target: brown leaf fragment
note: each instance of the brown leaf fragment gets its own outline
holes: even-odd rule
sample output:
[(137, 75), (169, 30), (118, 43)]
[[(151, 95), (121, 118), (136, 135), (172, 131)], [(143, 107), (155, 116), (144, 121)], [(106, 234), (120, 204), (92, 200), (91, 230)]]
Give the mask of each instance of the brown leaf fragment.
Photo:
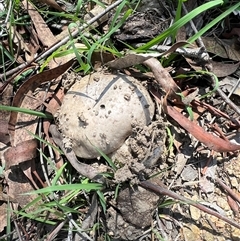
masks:
[(106, 63), (110, 61), (114, 60), (114, 57), (112, 53), (108, 53), (103, 51), (94, 51), (91, 57), (91, 62), (96, 70)]
[(204, 44), (206, 47), (207, 51), (215, 54), (223, 58), (228, 58), (236, 61), (240, 61), (240, 53), (238, 49), (234, 46), (234, 40), (230, 39), (231, 40), (225, 39), (220, 39), (209, 37), (202, 37), (202, 40)]
[(143, 63), (146, 60), (152, 58), (152, 56), (146, 56), (138, 54), (128, 54), (121, 58), (111, 61), (105, 64), (109, 67), (115, 69), (122, 69), (139, 64)]
[(191, 121), (173, 108), (172, 106), (168, 105), (167, 107), (168, 111), (168, 115), (170, 116), (176, 121), (186, 130), (190, 133), (198, 140), (208, 147), (209, 149), (220, 152), (227, 152), (240, 150), (240, 145), (236, 145), (231, 143), (231, 142), (224, 140), (207, 132), (201, 127), (196, 124), (196, 123)]
[[(35, 194), (27, 195), (23, 195), (23, 194), (28, 192), (33, 191), (33, 188), (26, 176), (24, 174), (19, 166), (14, 166), (14, 167), (6, 171), (6, 176), (5, 174), (7, 184), (9, 188), (9, 193), (7, 194), (13, 197), (15, 202), (21, 207), (23, 207), (28, 204), (36, 198), (38, 196)], [(34, 204), (36, 205), (30, 205), (27, 211), (32, 211), (36, 208), (38, 207), (39, 203)]]
[(36, 171), (35, 164), (35, 159), (31, 159), (31, 160), (26, 161), (19, 164), (19, 165), (23, 172), (29, 180), (36, 190), (37, 188), (38, 190), (38, 186), (35, 181), (32, 174), (33, 173), (34, 175), (38, 180), (41, 185), (41, 187), (44, 187), (44, 183), (43, 182)]
[(8, 121), (5, 120), (1, 120), (0, 118), (0, 142), (4, 143), (5, 144), (9, 143), (10, 140), (8, 132)]
[(32, 20), (36, 30), (38, 37), (44, 46), (49, 47), (58, 41), (55, 38), (55, 37), (51, 31), (48, 27), (44, 20), (41, 16), (29, 1), (24, 0), (22, 3), (23, 3), (24, 7), (28, 12)]
[(229, 195), (227, 197), (227, 201), (229, 205), (233, 211), (235, 215), (239, 215), (239, 206), (237, 202)]
[(170, 55), (172, 53), (176, 51), (176, 49), (183, 47), (185, 47), (183, 46), (190, 44), (186, 41), (181, 41), (177, 42), (170, 47), (171, 48), (161, 54), (161, 56), (165, 56), (166, 57)]
[(3, 154), (6, 162), (6, 169), (8, 169), (12, 166), (18, 165), (20, 163), (29, 160), (33, 159), (36, 155), (37, 144), (37, 140), (35, 139), (31, 139), (33, 140), (28, 140), (24, 142), (20, 143), (15, 147), (12, 147), (6, 150)]
[[(33, 93), (36, 88), (42, 84), (58, 77), (66, 71), (72, 65), (74, 61), (70, 59), (70, 61), (64, 64), (57, 67), (40, 73), (33, 76), (23, 83), (18, 90), (15, 95), (12, 106), (19, 107), (21, 106), (23, 101), (26, 94), (30, 91)], [(11, 112), (9, 123), (9, 132), (12, 145), (14, 146), (15, 141), (14, 140), (15, 130), (15, 126), (17, 122), (18, 117), (18, 113), (16, 112)]]
[(161, 64), (156, 58), (151, 58), (149, 59), (144, 61), (144, 65), (148, 66), (152, 71), (157, 82), (163, 89), (167, 94), (168, 92), (168, 99), (173, 101), (178, 100), (180, 103), (181, 101), (180, 96), (175, 93), (181, 93), (181, 90), (172, 78), (170, 74), (168, 72)]
[(223, 62), (219, 62), (211, 61), (212, 67), (212, 72), (218, 77), (223, 77), (233, 74), (239, 67), (239, 62), (234, 64), (227, 64)]
[(29, 30), (28, 34), (30, 35), (29, 38), (29, 43), (28, 41), (27, 46), (30, 52), (25, 51), (25, 57), (27, 61), (27, 62), (31, 63), (29, 62), (33, 61), (36, 56), (36, 54), (39, 49), (40, 48), (38, 39), (37, 34), (34, 28), (32, 26), (28, 28), (30, 29)]
[(64, 88), (59, 88), (59, 90), (55, 93), (53, 95), (47, 106), (47, 107), (46, 111), (50, 113), (54, 116), (60, 107), (64, 96)]
[(3, 232), (5, 227), (7, 226), (7, 212), (8, 204), (4, 202), (0, 205), (0, 232)]
[[(13, 87), (12, 85), (8, 85), (3, 92), (0, 92), (0, 103), (1, 105), (10, 106), (12, 102), (13, 91)], [(5, 111), (1, 110), (0, 111), (1, 120), (5, 120), (8, 121), (10, 116), (10, 112), (9, 111)], [(0, 89), (2, 88), (7, 81), (5, 81), (3, 85), (1, 81), (0, 83)]]
[[(10, 23), (6, 24), (9, 25), (6, 27), (10, 28), (8, 30), (11, 35), (11, 38), (14, 43), (14, 45), (16, 48), (16, 53), (20, 54), (18, 53), (21, 51), (22, 51), (30, 53), (30, 50), (29, 50), (27, 45), (24, 39), (20, 33), (18, 31), (16, 26), (10, 24)], [(15, 58), (19, 60), (18, 57), (20, 56), (16, 55)]]

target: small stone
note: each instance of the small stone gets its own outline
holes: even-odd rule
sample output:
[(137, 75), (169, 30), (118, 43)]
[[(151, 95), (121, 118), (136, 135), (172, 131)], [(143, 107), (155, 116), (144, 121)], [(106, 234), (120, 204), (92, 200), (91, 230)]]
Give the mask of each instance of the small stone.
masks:
[(201, 231), (196, 225), (190, 224), (186, 227), (183, 227), (182, 231), (185, 239), (183, 240), (188, 241), (195, 241), (199, 240), (200, 235), (201, 233)]
[(236, 228), (233, 228), (232, 233), (231, 231), (231, 235), (232, 241), (240, 241), (240, 229)]

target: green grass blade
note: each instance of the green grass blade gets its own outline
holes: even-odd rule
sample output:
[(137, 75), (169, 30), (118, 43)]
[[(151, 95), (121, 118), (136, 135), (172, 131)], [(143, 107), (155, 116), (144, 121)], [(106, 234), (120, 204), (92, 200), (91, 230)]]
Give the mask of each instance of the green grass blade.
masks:
[(56, 191), (63, 191), (76, 190), (76, 189), (88, 191), (95, 190), (99, 190), (103, 188), (103, 185), (98, 183), (90, 183), (86, 184), (68, 184), (52, 186), (44, 188), (37, 190), (32, 191), (27, 193), (22, 194), (24, 195), (39, 194), (46, 193), (50, 193)]
[(168, 139), (169, 144), (167, 150), (168, 152), (172, 151), (174, 143), (174, 139), (170, 129), (171, 128), (167, 127), (166, 128)]
[(83, 1), (82, 0), (78, 0), (77, 2), (75, 16), (77, 18), (81, 10), (83, 3)]
[(190, 38), (188, 40), (189, 43), (192, 43), (193, 42), (201, 36), (212, 27), (223, 19), (239, 7), (240, 7), (240, 2), (237, 3), (231, 7), (229, 8), (224, 12), (200, 30), (194, 35)]
[[(23, 212), (24, 212), (28, 209), (31, 208), (36, 205), (36, 204), (41, 202), (42, 198), (43, 197), (39, 196), (27, 204), (20, 210), (18, 211)], [(17, 211), (16, 211), (17, 213), (19, 212)]]
[(63, 172), (65, 167), (66, 167), (67, 163), (65, 163), (57, 172), (55, 176), (52, 181), (52, 186), (55, 186), (57, 182), (61, 176)]
[(214, 73), (206, 71), (197, 71), (197, 72), (208, 75), (214, 78), (214, 82), (215, 81), (213, 90), (204, 95), (200, 96), (199, 100), (200, 99), (202, 99), (213, 94), (218, 88), (219, 86), (219, 82), (218, 78)]
[(19, 211), (18, 214), (22, 216), (23, 217), (25, 217), (36, 221), (40, 221), (39, 222), (51, 225), (56, 225), (56, 222), (54, 221), (47, 220), (46, 217), (44, 218), (39, 217), (39, 214), (38, 217), (36, 217), (28, 213), (23, 212)]
[(97, 193), (99, 197), (100, 202), (103, 209), (104, 213), (106, 213), (106, 201), (104, 196), (102, 192), (98, 190)]
[[(180, 19), (181, 19), (182, 8), (182, 4), (184, 0), (179, 0), (178, 2), (177, 11), (176, 9), (176, 14), (174, 22), (176, 22)], [(178, 30), (175, 30), (172, 35), (173, 37), (173, 42), (175, 42), (177, 31)]]
[(115, 165), (109, 157), (98, 148), (94, 146), (99, 153), (107, 162), (114, 171), (118, 170), (117, 169), (116, 165)]
[(117, 25), (112, 28), (108, 33), (95, 43), (93, 44), (88, 53), (88, 54), (87, 58), (90, 62), (92, 54), (93, 53), (95, 49), (99, 49), (97, 48), (108, 39), (109, 39), (112, 34), (124, 23), (130, 14), (131, 14), (132, 10), (128, 9), (122, 18), (117, 24)]
[(103, 152), (93, 144), (92, 143), (92, 142), (87, 138), (89, 142), (99, 153), (108, 163), (113, 170), (116, 171), (117, 169), (116, 165), (115, 165), (109, 157)]
[(59, 152), (61, 154), (63, 154), (63, 152), (58, 148), (50, 143), (51, 142), (46, 141), (37, 135), (36, 135), (28, 130), (26, 128), (26, 131), (36, 139), (45, 144), (50, 146), (52, 148)]
[(184, 16), (176, 22), (169, 28), (158, 36), (144, 45), (138, 48), (137, 47), (137, 51), (145, 51), (162, 41), (166, 38), (170, 36), (177, 30), (183, 26), (188, 22), (199, 14), (213, 7), (215, 7), (218, 5), (223, 4), (223, 0), (213, 0), (215, 1), (211, 1), (204, 4), (191, 11), (191, 12)]
[(44, 118), (53, 119), (52, 115), (45, 113), (40, 112), (38, 111), (34, 111), (26, 108), (22, 108), (10, 106), (0, 105), (0, 110), (11, 111), (16, 112), (20, 112), (26, 114), (32, 115)]

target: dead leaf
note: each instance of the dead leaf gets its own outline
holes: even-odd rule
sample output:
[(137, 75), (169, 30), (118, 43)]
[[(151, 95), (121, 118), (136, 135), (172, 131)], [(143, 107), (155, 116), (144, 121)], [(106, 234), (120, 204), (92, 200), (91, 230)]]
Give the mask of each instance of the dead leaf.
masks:
[(37, 188), (38, 190), (38, 186), (35, 181), (32, 175), (33, 172), (34, 175), (38, 180), (41, 185), (41, 187), (45, 187), (45, 186), (43, 182), (36, 171), (35, 162), (34, 158), (33, 160), (32, 158), (31, 160), (19, 163), (21, 164), (19, 165), (23, 172), (30, 181), (36, 190)]
[(33, 159), (36, 155), (37, 144), (37, 140), (35, 139), (31, 139), (33, 140), (22, 141), (24, 142), (20, 143), (15, 147), (8, 148), (4, 153), (4, 158), (6, 162), (6, 169), (8, 169), (12, 166), (18, 165), (20, 163), (29, 160)]
[(228, 58), (236, 61), (240, 61), (240, 53), (238, 49), (234, 46), (234, 40), (220, 39), (217, 40), (216, 38), (208, 37), (202, 37), (203, 42), (206, 47), (207, 51), (223, 58)]
[[(238, 80), (236, 78), (229, 76), (228, 76), (223, 79), (224, 80), (219, 81), (219, 87), (221, 87), (221, 89), (225, 92), (230, 93), (236, 85)], [(234, 94), (240, 96), (240, 86), (238, 86), (233, 93)]]
[(59, 88), (56, 94), (55, 92), (52, 97), (47, 106), (46, 112), (50, 113), (54, 116), (59, 109), (61, 105), (64, 95), (64, 88)]
[(187, 27), (183, 26), (177, 30), (176, 40), (177, 42), (181, 41), (185, 41), (187, 39), (187, 35), (186, 28)]
[(6, 120), (1, 120), (0, 118), (0, 142), (5, 143), (3, 144), (8, 144), (10, 140), (8, 132), (8, 121)]
[[(12, 25), (11, 26), (8, 22), (8, 26), (9, 30), (8, 28), (9, 33), (11, 33), (11, 38), (13, 42), (14, 42), (18, 49), (16, 52), (17, 53), (21, 52), (22, 51), (30, 53), (30, 51), (21, 34), (19, 34), (16, 28), (16, 26)], [(15, 56), (16, 60), (18, 56)]]
[(186, 130), (190, 133), (198, 140), (205, 145), (211, 150), (217, 151), (220, 152), (227, 152), (240, 150), (240, 145), (236, 145), (222, 139), (207, 132), (201, 127), (196, 124), (196, 123), (191, 121), (187, 118), (175, 110), (172, 106), (168, 105), (167, 110), (168, 108), (168, 115), (170, 116), (176, 121)]
[[(1, 94), (0, 92), (0, 103), (1, 105), (10, 106), (12, 101), (13, 93), (13, 86), (11, 85), (7, 85), (5, 89)], [(4, 120), (8, 121), (10, 116), (10, 112), (8, 111), (6, 111), (0, 110), (0, 115), (2, 120)], [(5, 85), (1, 83), (0, 83), (0, 89)]]
[(239, 62), (234, 64), (227, 64), (223, 62), (219, 62), (211, 61), (212, 67), (212, 72), (218, 77), (223, 77), (233, 74), (239, 67)]
[(181, 93), (181, 89), (179, 87), (172, 78), (170, 74), (168, 72), (161, 64), (156, 58), (151, 58), (144, 61), (144, 65), (148, 66), (152, 71), (157, 82), (163, 89), (167, 94), (167, 98), (172, 101), (176, 101), (181, 102), (181, 100), (180, 96), (175, 93)]
[(9, 148), (11, 148), (9, 146), (1, 142), (0, 143), (0, 158), (1, 164), (2, 166), (6, 166), (6, 162), (4, 158), (4, 152)]
[[(48, 27), (44, 20), (38, 12), (29, 1), (23, 0), (23, 4), (25, 8), (28, 12), (31, 18), (39, 39), (46, 48), (50, 47), (57, 43), (59, 40), (56, 38)], [(76, 56), (72, 57), (72, 55), (65, 55), (67, 56), (58, 57), (60, 58), (51, 59), (48, 65), (50, 69), (67, 62)], [(44, 2), (56, 7), (55, 1), (53, 0), (43, 0)], [(64, 11), (62, 8), (61, 11), (63, 10)]]
[[(28, 192), (29, 192), (33, 190), (33, 188), (28, 179), (19, 167), (20, 166), (14, 166), (16, 167), (10, 169), (6, 171), (6, 176), (5, 174), (7, 184), (9, 188), (9, 192), (8, 194), (13, 197), (14, 197), (15, 202), (21, 207), (23, 207), (28, 204), (36, 198), (37, 196), (36, 194), (26, 195), (21, 195)], [(38, 207), (39, 203), (34, 204), (36, 205), (31, 205), (27, 211), (31, 211), (35, 209), (34, 208)]]
[[(22, 104), (26, 94), (30, 91), (32, 94), (36, 88), (42, 84), (60, 76), (62, 74), (72, 65), (74, 61), (72, 60), (71, 60), (65, 64), (62, 65), (50, 70), (45, 71), (41, 73), (35, 75), (30, 78), (21, 85), (14, 97), (12, 106), (18, 107), (22, 106)], [(21, 140), (19, 141), (15, 140), (14, 135), (15, 137), (15, 127), (17, 123), (18, 117), (18, 113), (16, 112), (11, 112), (9, 123), (9, 129), (10, 137), (12, 145), (13, 146), (18, 143), (22, 141)], [(21, 123), (26, 125), (24, 126), (31, 125), (31, 122), (29, 123), (30, 116), (25, 114), (23, 115), (26, 116), (25, 123)], [(32, 120), (30, 121), (35, 122), (36, 118), (31, 116)], [(31, 98), (31, 106), (33, 102)], [(20, 136), (16, 137), (20, 139)], [(34, 132), (36, 131), (31, 131)]]
[(233, 210), (234, 214), (240, 215), (239, 214), (239, 206), (237, 202), (229, 195), (227, 197), (227, 201), (232, 210)]
[(28, 35), (29, 33), (30, 37), (30, 38), (27, 44), (28, 48), (30, 52), (29, 54), (29, 52), (25, 52), (25, 57), (27, 61), (27, 62), (31, 62), (36, 56), (36, 54), (39, 49), (40, 48), (38, 39), (37, 34), (34, 28), (31, 26), (29, 29)]
[(57, 41), (45, 22), (44, 20), (38, 12), (29, 1), (24, 0), (22, 3), (23, 3), (24, 7), (28, 12), (32, 20), (36, 30), (38, 37), (44, 46), (49, 47), (56, 43)]
[(8, 206), (7, 203), (3, 202), (0, 206), (0, 232), (3, 232), (4, 229), (7, 225), (7, 210)]
[(151, 58), (160, 56), (160, 54), (159, 53), (143, 54), (137, 54), (133, 53), (135, 54), (128, 54), (122, 57), (115, 60), (111, 61), (105, 64), (108, 66), (108, 67), (116, 69), (122, 69), (139, 64), (140, 64), (147, 60)]
[(94, 69), (98, 69), (99, 68), (106, 63), (110, 61), (114, 60), (114, 57), (112, 53), (108, 53), (103, 51), (94, 51), (91, 57), (91, 62), (94, 67)]
[[(240, 145), (236, 145), (231, 143), (231, 142), (224, 140), (210, 133), (205, 131), (202, 127), (198, 126), (196, 123), (191, 121), (180, 113), (173, 107), (168, 104), (167, 109), (167, 114), (171, 117), (181, 126), (198, 140), (205, 145), (211, 150), (213, 150), (219, 152), (233, 152), (239, 150), (240, 150)], [(158, 102), (161, 103), (159, 96), (159, 94), (155, 91), (154, 93), (152, 90), (152, 93)]]

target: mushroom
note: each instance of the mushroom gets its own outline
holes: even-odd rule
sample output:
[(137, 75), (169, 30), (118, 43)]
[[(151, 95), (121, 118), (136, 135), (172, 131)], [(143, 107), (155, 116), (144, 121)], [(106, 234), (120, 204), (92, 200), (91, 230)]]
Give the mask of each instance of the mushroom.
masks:
[(92, 159), (100, 156), (99, 150), (106, 154), (112, 153), (120, 147), (131, 133), (134, 123), (143, 126), (150, 124), (155, 111), (154, 104), (148, 92), (139, 81), (132, 77), (121, 73), (115, 74), (97, 72), (84, 77), (72, 85), (64, 97), (63, 102), (58, 114), (59, 128), (64, 136), (71, 144), (73, 150), (78, 157)]

